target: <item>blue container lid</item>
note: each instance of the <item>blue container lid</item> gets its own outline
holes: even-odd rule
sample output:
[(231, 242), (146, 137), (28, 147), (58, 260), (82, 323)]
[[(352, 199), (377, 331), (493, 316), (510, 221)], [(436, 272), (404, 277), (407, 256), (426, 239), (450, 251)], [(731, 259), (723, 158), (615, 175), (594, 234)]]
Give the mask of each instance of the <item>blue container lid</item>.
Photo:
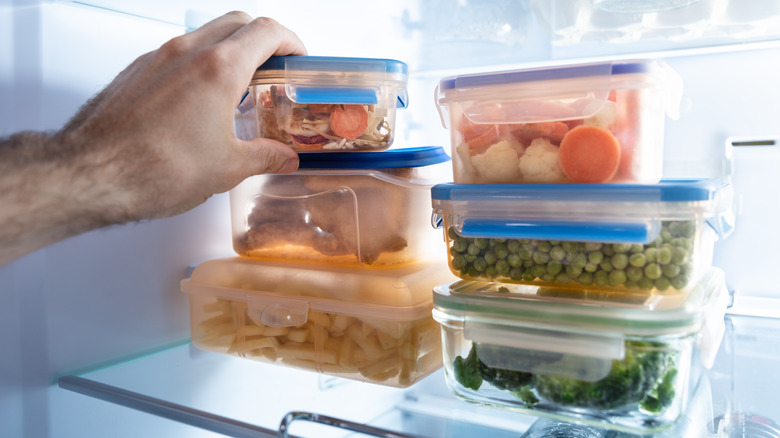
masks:
[(691, 202), (712, 200), (716, 192), (730, 185), (728, 181), (717, 179), (669, 179), (653, 185), (645, 184), (455, 184), (449, 183), (436, 185), (432, 189), (432, 199), (437, 200), (450, 201), (454, 200), (461, 201), (568, 201), (631, 202)]
[(337, 57), (315, 56), (275, 56), (271, 57), (257, 69), (258, 71), (269, 70), (288, 70), (292, 69), (304, 71), (337, 71), (360, 72), (372, 72), (383, 71), (387, 73), (394, 73), (407, 74), (408, 68), (406, 64), (400, 61), (391, 59), (376, 58)]
[(299, 154), (300, 163), (298, 169), (375, 169), (408, 168), (420, 167), (447, 162), (450, 158), (441, 146), (427, 146), (421, 147), (392, 149), (379, 152), (349, 152), (343, 153), (321, 152), (308, 152)]
[(644, 61), (632, 61), (634, 62), (584, 64), (580, 65), (518, 70), (464, 75), (444, 78), (439, 82), (439, 90), (444, 91), (453, 89), (468, 88), (542, 81), (552, 81), (565, 79), (582, 78), (597, 76), (603, 76), (642, 73), (648, 73), (652, 71), (652, 65)]

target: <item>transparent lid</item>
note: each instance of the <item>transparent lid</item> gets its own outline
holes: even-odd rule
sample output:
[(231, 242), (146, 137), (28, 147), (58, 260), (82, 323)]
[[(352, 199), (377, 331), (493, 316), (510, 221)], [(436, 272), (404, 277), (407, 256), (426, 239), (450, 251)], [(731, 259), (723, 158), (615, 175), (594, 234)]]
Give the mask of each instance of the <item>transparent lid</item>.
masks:
[(396, 108), (406, 108), (408, 104), (408, 96), (406, 86), (408, 79), (407, 65), (400, 61), (390, 59), (338, 57), (304, 56), (281, 56), (270, 58), (256, 70), (250, 85), (284, 83), (286, 96), (294, 102), (302, 104), (316, 103), (351, 104), (377, 104), (390, 94), (395, 95)]
[(432, 204), (434, 212), (434, 225), (440, 225), (444, 216), (450, 216), (449, 222), (463, 237), (542, 239), (552, 240), (647, 243), (655, 239), (661, 231), (661, 220), (691, 220), (706, 221), (723, 239), (733, 231), (733, 189), (729, 180), (715, 179), (692, 179), (688, 180), (663, 180), (656, 185), (633, 184), (438, 184), (432, 188)]
[(436, 101), (444, 127), (448, 124), (448, 104), (459, 103), (464, 116), (474, 123), (496, 124), (519, 123), (580, 119), (592, 116), (602, 108), (594, 103), (607, 101), (611, 90), (624, 89), (657, 88), (665, 94), (665, 110), (670, 118), (677, 118), (682, 92), (682, 80), (668, 65), (660, 61), (641, 60), (606, 62), (483, 73), (447, 77), (440, 80), (435, 92)]
[(365, 317), (380, 317), (384, 319), (402, 319), (423, 317), (430, 313), (431, 290), (434, 285), (453, 279), (445, 263), (426, 263), (394, 268), (372, 269), (353, 269), (330, 265), (282, 263), (239, 257), (232, 257), (207, 261), (197, 266), (190, 278), (182, 281), (182, 291), (191, 295), (205, 295), (234, 301), (247, 302), (265, 310), (268, 306), (279, 309), (291, 321), (295, 319), (292, 315), (306, 315), (308, 309), (323, 312)]
[[(609, 359), (621, 358), (624, 353), (624, 340), (639, 338), (650, 341), (698, 334), (702, 328), (722, 320), (728, 301), (728, 294), (722, 270), (713, 267), (680, 303), (673, 298), (667, 301), (662, 297), (651, 311), (636, 297), (613, 293), (581, 292), (507, 284), (459, 281), (434, 287), (434, 319), (445, 325), (457, 324), (462, 329), (467, 340), (539, 351), (546, 351)], [(707, 340), (699, 343), (717, 351), (720, 339), (715, 344)]]

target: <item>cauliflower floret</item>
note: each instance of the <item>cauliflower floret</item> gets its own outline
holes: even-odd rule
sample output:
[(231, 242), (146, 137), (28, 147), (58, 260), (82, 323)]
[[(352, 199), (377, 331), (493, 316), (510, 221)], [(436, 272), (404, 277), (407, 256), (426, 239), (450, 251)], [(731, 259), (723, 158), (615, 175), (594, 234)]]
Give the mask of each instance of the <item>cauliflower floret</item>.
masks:
[(502, 140), (492, 145), (483, 153), (471, 157), (471, 163), (483, 180), (490, 183), (505, 183), (518, 181), (522, 176), (518, 164), (518, 153), (507, 140)]
[(609, 130), (615, 122), (616, 116), (616, 103), (610, 100), (605, 101), (602, 108), (602, 101), (593, 101), (585, 107), (585, 112), (590, 113), (594, 111), (599, 111), (592, 116), (584, 119), (584, 124), (598, 126)]
[(548, 139), (542, 138), (538, 138), (533, 140), (524, 153), (520, 160), (519, 168), (523, 175), (526, 182), (538, 183), (553, 182), (557, 182), (566, 178), (560, 166), (558, 155), (558, 147), (552, 144)]

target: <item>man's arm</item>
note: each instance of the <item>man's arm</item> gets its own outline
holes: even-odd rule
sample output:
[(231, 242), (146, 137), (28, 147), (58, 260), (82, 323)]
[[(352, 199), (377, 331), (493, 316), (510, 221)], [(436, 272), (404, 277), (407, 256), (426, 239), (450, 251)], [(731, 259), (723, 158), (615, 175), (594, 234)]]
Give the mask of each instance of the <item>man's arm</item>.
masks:
[(252, 19), (244, 13), (229, 13), (190, 33), (174, 38), (156, 50), (138, 58), (93, 99), (84, 106), (62, 130), (53, 134), (21, 133), (0, 141), (0, 265), (47, 245), (84, 232), (113, 224), (176, 215), (197, 206), (214, 194), (229, 190), (248, 176), (263, 173), (288, 173), (297, 169), (297, 154), (287, 146), (269, 139), (238, 140), (233, 133), (233, 113), (256, 68), (272, 55), (306, 55), (305, 48), (295, 34), (269, 18)]

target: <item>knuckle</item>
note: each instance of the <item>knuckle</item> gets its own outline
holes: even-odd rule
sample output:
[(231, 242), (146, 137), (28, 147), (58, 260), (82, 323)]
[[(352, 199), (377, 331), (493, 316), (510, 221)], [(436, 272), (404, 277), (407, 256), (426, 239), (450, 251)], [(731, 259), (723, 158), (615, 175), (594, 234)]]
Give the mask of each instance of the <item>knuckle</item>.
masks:
[(234, 10), (225, 14), (225, 16), (235, 20), (242, 23), (242, 24), (246, 24), (252, 21), (252, 17), (247, 13), (243, 11)]
[(219, 45), (214, 45), (202, 50), (199, 54), (196, 60), (197, 69), (203, 77), (213, 80), (217, 80), (227, 73), (232, 67), (233, 61), (232, 50), (229, 46)]
[(191, 49), (190, 44), (184, 36), (179, 36), (172, 39), (166, 42), (160, 47), (158, 51), (159, 55), (165, 59), (169, 59), (177, 57), (187, 52)]

